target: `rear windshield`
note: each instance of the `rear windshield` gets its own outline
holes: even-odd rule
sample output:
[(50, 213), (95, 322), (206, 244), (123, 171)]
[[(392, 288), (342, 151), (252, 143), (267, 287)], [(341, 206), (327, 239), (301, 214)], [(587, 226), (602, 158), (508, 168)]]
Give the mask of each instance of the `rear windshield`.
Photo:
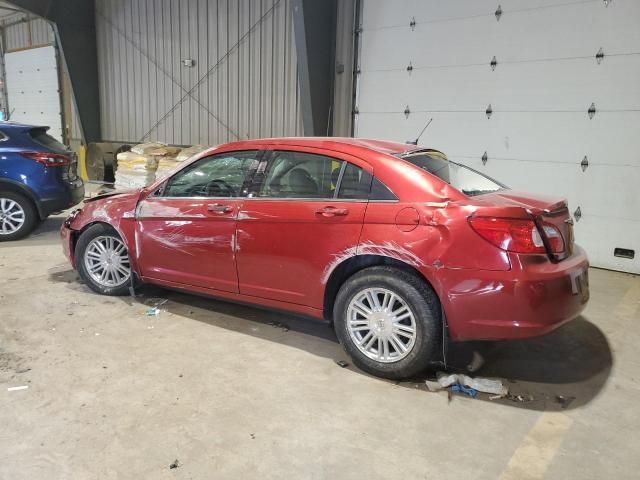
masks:
[(473, 196), (498, 191), (507, 187), (492, 179), (466, 166), (448, 160), (445, 155), (437, 151), (422, 151), (422, 152), (399, 154), (396, 156), (436, 176), (468, 196)]
[(55, 152), (64, 153), (68, 151), (66, 147), (61, 143), (53, 137), (47, 134), (45, 129), (39, 128), (41, 129), (33, 129), (29, 131), (29, 134), (35, 142)]

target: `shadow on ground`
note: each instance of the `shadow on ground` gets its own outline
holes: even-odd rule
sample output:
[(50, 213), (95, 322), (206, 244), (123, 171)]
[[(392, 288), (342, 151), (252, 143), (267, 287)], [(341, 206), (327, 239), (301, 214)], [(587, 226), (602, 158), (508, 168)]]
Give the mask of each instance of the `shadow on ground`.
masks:
[[(577, 408), (590, 402), (601, 391), (609, 376), (613, 362), (612, 352), (607, 339), (599, 328), (582, 316), (544, 337), (518, 341), (458, 343), (449, 344), (447, 356), (447, 372), (465, 372), (475, 350), (483, 356), (485, 362), (478, 371), (469, 375), (502, 379), (509, 388), (510, 397), (491, 400), (490, 395), (479, 393), (475, 401), (487, 401), (520, 408), (552, 411)], [(173, 314), (307, 351), (335, 362), (344, 361), (350, 364), (346, 368), (366, 376), (353, 365), (339, 344), (331, 324), (286, 313), (212, 299), (150, 286), (138, 288), (136, 297), (120, 297), (124, 302), (145, 305), (149, 308), (167, 299), (159, 308)], [(393, 382), (400, 387), (424, 390), (425, 394), (442, 396), (447, 401), (456, 401), (458, 395), (449, 395), (446, 391), (434, 393), (427, 391), (424, 381), (434, 377), (436, 371), (443, 369), (442, 365), (435, 365), (427, 371), (410, 381)], [(73, 270), (50, 272), (50, 280), (69, 284), (69, 289), (87, 291)], [(372, 376), (371, 381), (385, 381)]]

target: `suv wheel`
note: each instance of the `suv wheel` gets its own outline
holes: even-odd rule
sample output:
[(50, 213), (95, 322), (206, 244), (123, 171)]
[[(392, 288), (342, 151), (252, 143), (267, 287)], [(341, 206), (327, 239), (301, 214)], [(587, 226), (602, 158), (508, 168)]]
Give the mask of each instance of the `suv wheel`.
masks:
[(339, 340), (356, 365), (363, 370), (374, 375), (391, 379), (398, 379), (410, 377), (425, 369), (438, 351), (442, 330), (439, 300), (428, 284), (413, 274), (390, 267), (372, 267), (363, 270), (349, 278), (343, 285), (337, 295), (334, 307), (334, 323)]
[(0, 192), (0, 241), (7, 241), (20, 239), (28, 235), (36, 226), (39, 220), (37, 212), (34, 206), (30, 200), (22, 195), (11, 192)]
[(123, 295), (128, 293), (132, 273), (127, 248), (123, 241), (114, 229), (104, 224), (97, 224), (84, 231), (78, 240), (75, 250), (75, 262), (80, 276), (91, 289), (103, 295)]

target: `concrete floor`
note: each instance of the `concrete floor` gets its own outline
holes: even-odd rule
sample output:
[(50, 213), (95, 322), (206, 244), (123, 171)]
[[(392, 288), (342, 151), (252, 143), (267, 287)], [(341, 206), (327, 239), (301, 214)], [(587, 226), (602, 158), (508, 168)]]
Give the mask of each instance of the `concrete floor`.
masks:
[[(638, 478), (640, 439), (639, 389), (640, 352), (640, 278), (597, 269), (591, 271), (592, 300), (584, 316), (547, 337), (523, 342), (481, 344), (487, 362), (478, 374), (508, 379), (513, 392), (533, 401), (473, 399), (426, 391), (422, 379), (399, 384), (372, 378), (352, 367), (340, 368), (334, 361), (347, 360), (328, 325), (284, 315), (148, 287), (138, 299), (100, 297), (81, 284), (62, 256), (57, 234), (62, 217), (49, 218), (27, 241), (0, 244), (0, 479), (159, 479), (250, 478), (359, 479), (363, 478), (448, 479), (563, 479)], [(155, 296), (168, 299), (157, 318), (144, 315)], [(470, 345), (455, 348), (453, 361), (464, 365)], [(24, 385), (30, 388), (11, 392), (6, 388)], [(557, 395), (567, 398), (564, 408)], [(177, 458), (178, 468), (168, 468)]]

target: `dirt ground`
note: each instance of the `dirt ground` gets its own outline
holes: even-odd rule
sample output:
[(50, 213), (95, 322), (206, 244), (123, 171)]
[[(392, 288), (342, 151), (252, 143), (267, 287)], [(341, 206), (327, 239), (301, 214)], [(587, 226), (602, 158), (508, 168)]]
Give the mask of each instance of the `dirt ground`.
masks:
[[(583, 316), (544, 338), (526, 341), (454, 346), (450, 362), (463, 368), (475, 347), (487, 361), (477, 375), (504, 378), (514, 398), (497, 400), (427, 392), (424, 382), (429, 372), (411, 382), (396, 383), (373, 378), (350, 366), (342, 369), (335, 361), (348, 361), (328, 324), (155, 288), (143, 288), (139, 297), (101, 297), (82, 285), (63, 257), (57, 234), (63, 216), (49, 218), (28, 240), (0, 244), (0, 479), (209, 479), (214, 478), (379, 479), (568, 479), (639, 478), (640, 382), (640, 277), (601, 270), (591, 269), (591, 302)], [(147, 316), (148, 309), (165, 300), (158, 316)]]

